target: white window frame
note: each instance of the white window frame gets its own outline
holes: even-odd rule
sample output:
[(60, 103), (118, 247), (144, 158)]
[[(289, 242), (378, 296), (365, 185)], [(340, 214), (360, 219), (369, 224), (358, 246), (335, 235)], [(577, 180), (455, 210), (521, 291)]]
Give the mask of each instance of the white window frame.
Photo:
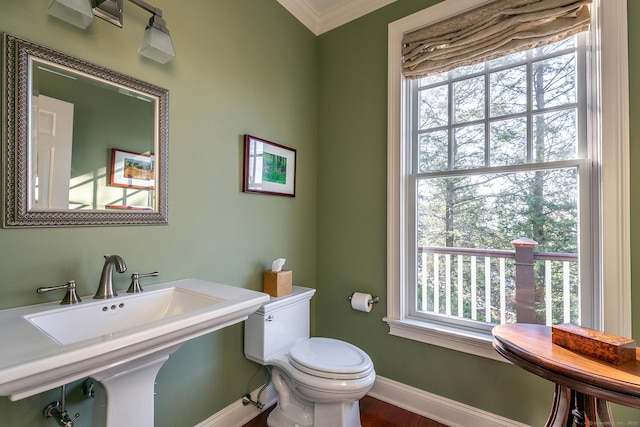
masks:
[[(599, 110), (599, 117), (594, 111), (592, 136), (600, 139), (601, 182), (600, 191), (601, 204), (600, 253), (600, 269), (596, 269), (600, 292), (595, 299), (598, 303), (596, 318), (600, 319), (595, 328), (617, 335), (631, 337), (631, 302), (629, 191), (629, 103), (627, 33), (627, 0), (607, 0), (606, 10), (602, 5), (602, 0), (592, 2), (592, 35), (600, 34), (600, 40), (593, 40), (591, 72), (600, 76), (600, 81), (588, 83), (597, 94), (598, 105), (591, 110)], [(407, 99), (401, 61), (401, 46), (403, 34), (489, 3), (494, 0), (446, 0), (429, 8), (389, 24), (388, 33), (388, 123), (387, 178), (387, 315), (383, 320), (389, 324), (390, 334), (493, 359), (504, 361), (492, 348), (490, 335), (426, 321), (408, 318), (408, 263), (404, 261), (409, 251), (406, 243), (412, 241), (408, 236), (407, 211), (409, 194), (406, 183), (411, 170), (407, 162), (411, 131), (407, 114), (411, 100)]]

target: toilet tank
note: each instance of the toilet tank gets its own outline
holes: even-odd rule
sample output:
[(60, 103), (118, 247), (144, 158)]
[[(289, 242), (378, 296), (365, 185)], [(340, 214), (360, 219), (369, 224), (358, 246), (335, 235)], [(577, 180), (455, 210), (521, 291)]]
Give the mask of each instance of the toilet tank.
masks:
[(287, 350), (300, 341), (309, 338), (310, 330), (310, 300), (315, 293), (315, 289), (293, 286), (292, 293), (281, 297), (271, 297), (270, 301), (264, 304), (245, 321), (244, 342), (245, 357), (253, 361), (265, 365), (276, 355)]

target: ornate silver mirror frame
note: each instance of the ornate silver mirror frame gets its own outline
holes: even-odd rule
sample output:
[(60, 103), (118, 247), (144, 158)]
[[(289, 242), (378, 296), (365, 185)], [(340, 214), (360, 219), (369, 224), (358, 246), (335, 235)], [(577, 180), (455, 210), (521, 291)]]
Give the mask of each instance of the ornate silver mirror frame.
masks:
[[(114, 226), (121, 225), (162, 225), (168, 223), (168, 90), (153, 85), (88, 62), (5, 33), (3, 37), (3, 88), (2, 92), (3, 124), (2, 140), (3, 182), (3, 224), (4, 228), (29, 227)], [(153, 100), (155, 107), (155, 147), (154, 160), (155, 178), (153, 203), (150, 209), (101, 209), (56, 209), (38, 210), (30, 209), (30, 132), (31, 90), (30, 86), (31, 68), (34, 60), (52, 64), (105, 84), (139, 93)]]

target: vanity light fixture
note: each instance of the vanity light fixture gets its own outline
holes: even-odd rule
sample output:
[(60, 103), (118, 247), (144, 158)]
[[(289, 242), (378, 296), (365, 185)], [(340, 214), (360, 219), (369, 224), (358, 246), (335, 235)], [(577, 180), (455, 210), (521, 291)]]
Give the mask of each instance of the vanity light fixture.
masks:
[[(123, 0), (51, 0), (46, 13), (85, 30), (91, 23), (94, 15), (99, 17), (119, 27), (123, 27)], [(151, 5), (141, 0), (129, 0), (130, 2), (152, 14), (144, 34), (143, 39), (138, 51), (139, 54), (163, 64), (175, 58), (175, 52), (166, 23), (162, 16), (162, 10)]]
[[(138, 51), (140, 55), (147, 57), (160, 63), (164, 64), (171, 60), (175, 57), (175, 53), (166, 23), (162, 16), (162, 10), (155, 8), (153, 14), (149, 21), (149, 23), (145, 30), (144, 36)], [(136, 0), (129, 0), (141, 7), (142, 1)]]
[(93, 20), (93, 13), (90, 0), (52, 0), (48, 6), (47, 13), (53, 16), (80, 28), (85, 29), (90, 25)]

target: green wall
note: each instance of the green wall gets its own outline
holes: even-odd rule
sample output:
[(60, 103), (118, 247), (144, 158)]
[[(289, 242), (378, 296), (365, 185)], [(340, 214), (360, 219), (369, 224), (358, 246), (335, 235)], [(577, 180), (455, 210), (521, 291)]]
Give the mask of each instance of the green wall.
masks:
[[(123, 29), (96, 18), (87, 30), (78, 29), (45, 14), (48, 0), (1, 0), (0, 5), (0, 31), (13, 34), (170, 90), (169, 226), (67, 228), (21, 230), (0, 228), (0, 309), (61, 299), (63, 294), (36, 295), (36, 287), (76, 280), (81, 295), (91, 295), (96, 291), (105, 253), (120, 254), (126, 261), (130, 272), (160, 271), (160, 278), (146, 278), (147, 283), (194, 277), (261, 291), (263, 270), (277, 257), (287, 258), (286, 267), (294, 271), (296, 283), (315, 288), (316, 227), (317, 63), (317, 38), (274, 0), (192, 0), (187, 3), (168, 0), (155, 0), (151, 3), (163, 10), (177, 54), (176, 60), (163, 66), (136, 54), (150, 14), (126, 1)], [(195, 425), (264, 383), (263, 368), (243, 358), (242, 324), (188, 342), (173, 355), (158, 375), (156, 389), (156, 426), (186, 427)], [(297, 149), (297, 196), (293, 198), (241, 193), (242, 147), (245, 132)], [(41, 417), (42, 408), (60, 396), (57, 390), (15, 402), (0, 397), (1, 425), (20, 427), (50, 426), (56, 422)], [(79, 396), (79, 384), (69, 386), (69, 413), (81, 412), (76, 427), (90, 426), (92, 403)], [(131, 277), (128, 273), (115, 276), (116, 288), (126, 289)]]
[[(389, 23), (435, 4), (438, 0), (401, 0), (319, 37), (318, 200), (317, 267), (316, 334), (335, 337), (355, 343), (371, 355), (379, 375), (506, 417), (535, 426), (543, 425), (549, 412), (553, 391), (553, 384), (511, 365), (388, 335), (388, 325), (382, 319), (386, 313), (386, 191), (387, 95), (387, 35)], [(368, 314), (354, 311), (339, 301), (354, 291), (364, 291), (382, 296), (381, 303)], [(640, 57), (633, 49), (640, 46), (640, 31), (630, 25), (630, 77), (640, 65)], [(616, 407), (614, 413), (621, 425), (633, 425), (640, 420), (640, 411)], [(629, 1), (629, 22), (640, 22), (640, 1)], [(640, 88), (631, 82), (631, 118), (639, 105), (633, 96)], [(638, 186), (632, 186), (632, 218), (636, 218)], [(631, 139), (634, 143), (640, 130), (632, 119)], [(635, 265), (639, 265), (636, 239), (632, 239)], [(633, 307), (640, 307), (640, 295), (633, 292)], [(637, 312), (634, 318), (636, 340), (640, 339)], [(634, 290), (638, 286), (634, 275)], [(640, 231), (633, 227), (634, 236)]]
[[(507, 364), (391, 336), (383, 319), (386, 303), (386, 158), (387, 24), (437, 2), (433, 0), (402, 0), (316, 38), (274, 0), (192, 0), (187, 6), (171, 0), (155, 0), (154, 5), (163, 9), (178, 57), (164, 67), (136, 55), (148, 14), (125, 1), (125, 25), (122, 30), (98, 19), (84, 32), (44, 14), (48, 1), (1, 0), (0, 29), (102, 65), (170, 90), (170, 201), (169, 226), (0, 230), (0, 309), (58, 299), (61, 295), (37, 296), (35, 288), (76, 278), (82, 296), (95, 292), (105, 252), (123, 255), (131, 271), (161, 271), (159, 281), (195, 277), (261, 290), (261, 272), (274, 258), (285, 257), (297, 284), (318, 288), (315, 300), (315, 332), (320, 335), (345, 339), (365, 349), (372, 357), (379, 375), (531, 425), (543, 425), (550, 407), (552, 384)], [(156, 386), (156, 426), (165, 427), (193, 426), (260, 385), (264, 379), (262, 368), (243, 359), (241, 326), (237, 325), (184, 344), (161, 369)], [(297, 197), (291, 198), (243, 194), (241, 190), (242, 136), (245, 132), (298, 149)], [(3, 425), (33, 427), (53, 425), (40, 415), (43, 407), (59, 397), (55, 390), (16, 402), (0, 397)], [(365, 290), (383, 297), (369, 315), (351, 310), (346, 299), (351, 292)], [(91, 404), (79, 396), (79, 383), (69, 386), (69, 412), (82, 414), (76, 426), (90, 426)], [(640, 30), (630, 26), (630, 77), (640, 66), (640, 57), (632, 48), (640, 45)], [(619, 422), (640, 420), (639, 412), (615, 407)], [(640, 87), (631, 80), (631, 116), (637, 111)], [(640, 3), (629, 1), (629, 22), (640, 21)], [(634, 146), (640, 127), (631, 120), (632, 159), (640, 155)], [(637, 213), (637, 187), (632, 187), (632, 219)], [(127, 274), (115, 278), (118, 289), (128, 286)], [(640, 263), (633, 237), (633, 262)], [(640, 330), (638, 314), (634, 314), (634, 331)], [(638, 306), (640, 296), (634, 291), (632, 304)], [(632, 222), (632, 237), (640, 232)]]

